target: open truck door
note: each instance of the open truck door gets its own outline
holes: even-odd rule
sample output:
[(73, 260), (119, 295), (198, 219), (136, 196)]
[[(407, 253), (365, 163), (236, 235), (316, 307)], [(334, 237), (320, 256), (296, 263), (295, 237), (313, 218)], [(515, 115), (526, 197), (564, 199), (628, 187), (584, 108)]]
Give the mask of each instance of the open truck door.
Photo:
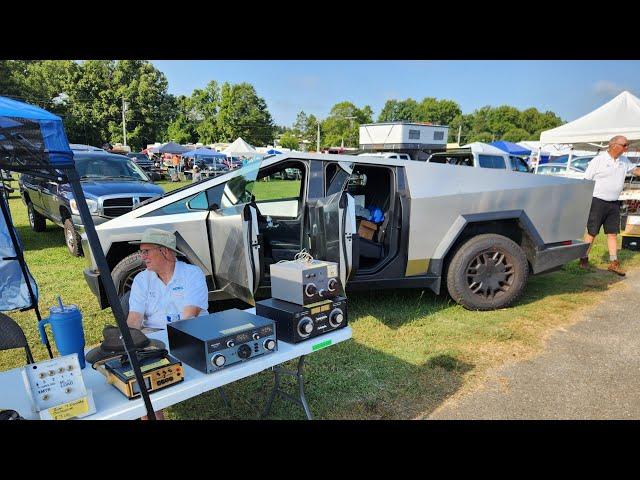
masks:
[(226, 182), (221, 193), (220, 204), (214, 206), (207, 219), (209, 229), (211, 254), (215, 281), (218, 288), (251, 305), (255, 305), (254, 295), (260, 282), (263, 269), (262, 251), (258, 229), (257, 210), (253, 201), (252, 192), (261, 162), (252, 162), (241, 170), (238, 175)]
[(348, 278), (355, 273), (354, 259), (359, 258), (354, 254), (355, 214), (355, 208), (354, 199), (344, 191), (353, 170), (353, 162), (338, 162), (336, 170), (328, 184), (325, 197), (308, 202), (305, 223), (305, 236), (309, 250), (314, 259), (336, 262), (339, 267), (339, 272), (342, 288), (345, 289)]

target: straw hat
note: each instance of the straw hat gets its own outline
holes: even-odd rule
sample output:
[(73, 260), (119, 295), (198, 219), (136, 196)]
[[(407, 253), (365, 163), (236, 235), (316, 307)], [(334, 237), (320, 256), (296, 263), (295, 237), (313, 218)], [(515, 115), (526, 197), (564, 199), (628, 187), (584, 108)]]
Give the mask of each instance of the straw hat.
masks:
[(144, 243), (155, 244), (169, 249), (179, 254), (183, 254), (176, 247), (176, 238), (174, 233), (156, 228), (149, 228), (144, 231), (141, 241), (130, 241), (129, 244), (140, 244)]

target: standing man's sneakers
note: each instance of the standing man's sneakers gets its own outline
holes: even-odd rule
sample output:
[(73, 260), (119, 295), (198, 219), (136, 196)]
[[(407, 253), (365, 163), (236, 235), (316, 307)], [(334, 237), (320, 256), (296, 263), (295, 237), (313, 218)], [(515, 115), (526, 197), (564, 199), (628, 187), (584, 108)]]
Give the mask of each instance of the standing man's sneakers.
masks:
[(588, 258), (588, 257), (586, 258), (580, 258), (579, 261), (579, 266), (581, 269), (588, 270), (590, 269)]
[(620, 268), (620, 264), (619, 260), (613, 260), (615, 261), (611, 261), (607, 269), (607, 270), (612, 272), (620, 276), (624, 276), (626, 275), (625, 271)]

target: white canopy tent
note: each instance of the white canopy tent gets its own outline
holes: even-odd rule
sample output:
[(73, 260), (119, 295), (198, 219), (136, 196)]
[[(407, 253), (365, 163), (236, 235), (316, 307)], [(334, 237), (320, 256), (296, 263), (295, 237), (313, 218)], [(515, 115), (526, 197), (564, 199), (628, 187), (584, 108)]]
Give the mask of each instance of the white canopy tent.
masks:
[(573, 148), (601, 149), (606, 147), (609, 140), (616, 135), (623, 135), (631, 142), (637, 145), (640, 138), (640, 99), (628, 92), (624, 91), (607, 103), (593, 111), (573, 121), (556, 128), (541, 132), (540, 139), (541, 149), (546, 148), (546, 144), (571, 144), (567, 166), (569, 168), (572, 156), (577, 153)]
[(229, 157), (234, 156), (240, 157), (238, 156), (252, 157), (259, 152), (246, 142), (240, 137), (225, 149), (221, 152)]

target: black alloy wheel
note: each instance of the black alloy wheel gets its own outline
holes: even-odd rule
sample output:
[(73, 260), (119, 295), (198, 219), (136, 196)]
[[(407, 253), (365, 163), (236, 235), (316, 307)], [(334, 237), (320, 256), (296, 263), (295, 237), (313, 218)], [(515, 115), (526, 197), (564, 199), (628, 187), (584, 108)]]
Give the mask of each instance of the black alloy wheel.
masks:
[(525, 253), (519, 245), (507, 237), (497, 234), (480, 234), (469, 239), (458, 248), (448, 265), (445, 276), (447, 289), (453, 300), (470, 310), (492, 310), (506, 307), (513, 303), (522, 293), (528, 279), (529, 267)]
[(469, 290), (474, 294), (486, 298), (493, 298), (500, 292), (507, 293), (513, 284), (515, 271), (513, 261), (507, 252), (496, 249), (483, 252), (474, 257), (467, 267), (467, 282)]

